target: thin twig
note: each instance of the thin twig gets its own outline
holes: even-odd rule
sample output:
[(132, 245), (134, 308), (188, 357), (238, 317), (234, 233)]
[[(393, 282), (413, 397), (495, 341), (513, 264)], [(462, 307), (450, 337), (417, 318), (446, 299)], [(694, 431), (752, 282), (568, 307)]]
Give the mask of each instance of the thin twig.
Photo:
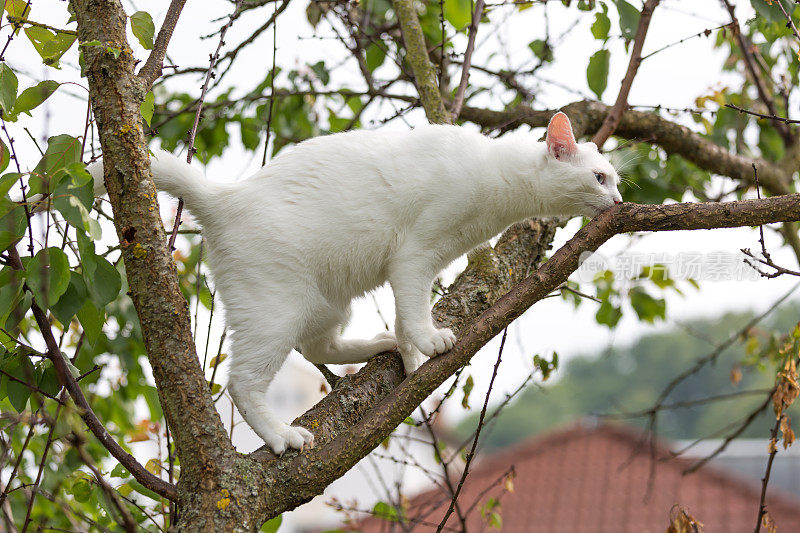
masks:
[(469, 29), (468, 41), (465, 53), (464, 58), (460, 82), (451, 111), (454, 119), (458, 117), (464, 102), (465, 91), (468, 84), (470, 67), (478, 28), (482, 17), (485, 4), (484, 0), (477, 0)]
[[(784, 415), (778, 416), (771, 431), (770, 440), (770, 447), (769, 454), (764, 476), (761, 481), (761, 489), (757, 516), (757, 520), (754, 532), (759, 533), (761, 529), (762, 522), (764, 515), (767, 511), (766, 506), (766, 495), (768, 484), (770, 479), (771, 471), (775, 456), (777, 455), (777, 435)], [(781, 0), (778, 0), (779, 5)]]
[[(187, 146), (187, 163), (191, 163), (193, 156), (196, 151), (194, 144), (202, 112), (204, 100), (209, 86), (210, 81), (214, 74), (213, 70), (219, 57), (220, 50), (225, 43), (224, 39), (227, 31), (234, 21), (236, 16), (241, 8), (242, 0), (237, 0), (235, 8), (228, 21), (221, 29), (219, 42), (214, 54), (210, 55), (209, 61), (209, 65), (198, 102), (194, 122), (189, 134)], [(174, 245), (178, 230), (181, 223), (181, 216), (184, 205), (184, 199), (179, 197), (175, 221), (169, 238), (168, 247), (170, 251), (175, 250)], [(173, 0), (175, 2), (181, 0)]]
[(449, 507), (437, 529), (437, 533), (441, 532), (454, 509), (458, 497), (469, 473), (469, 468), (475, 454), (475, 450), (480, 437), (481, 429), (483, 425), (490, 396), (500, 363), (507, 336), (507, 328), (505, 328), (503, 334), (498, 354), (497, 360), (494, 366), (492, 375), (481, 412), (479, 418), (477, 430), (472, 445), (470, 452), (466, 455), (466, 459), (463, 472)]
[(628, 96), (642, 59), (641, 54), (643, 45), (654, 9), (658, 6), (660, 0), (646, 0), (641, 12), (628, 67), (615, 103), (600, 128), (591, 140), (600, 148), (614, 132), (627, 106)]
[(83, 462), (92, 472), (98, 484), (122, 517), (122, 525), (126, 532), (131, 533), (136, 533), (139, 529), (128, 508), (120, 500), (120, 495), (104, 478), (102, 474), (95, 464), (92, 458), (86, 450), (82, 441), (82, 436), (74, 432), (70, 439), (74, 446), (77, 450)]
[(137, 75), (140, 79), (144, 81), (148, 89), (152, 86), (156, 79), (162, 75), (163, 62), (168, 45), (186, 0), (172, 0), (166, 14), (165, 19), (154, 43), (153, 48), (148, 57), (145, 63), (139, 71)]
[[(758, 92), (760, 98), (766, 106), (770, 115), (778, 116), (772, 95), (768, 91), (764, 80), (756, 67), (751, 48), (751, 43), (747, 40), (740, 27), (738, 20), (735, 15), (734, 8), (728, 0), (722, 0), (731, 18), (733, 28), (733, 32), (738, 43), (747, 69), (751, 76)], [(791, 144), (792, 136), (785, 123), (773, 119), (773, 124), (783, 139), (787, 146)]]
[[(276, 1), (274, 5), (275, 10), (272, 17), (273, 29), (272, 63), (270, 77), (270, 97), (268, 109), (268, 114), (266, 126), (264, 150), (262, 158), (262, 166), (266, 165), (268, 149), (270, 139), (274, 102), (274, 87), (276, 71), (277, 29), (278, 6)], [(283, 8), (289, 3), (284, 2)]]
[(764, 114), (742, 108), (733, 104), (727, 103), (723, 106), (728, 108), (733, 109), (739, 112), (755, 116), (761, 118), (776, 121), (782, 122), (786, 124), (800, 124), (800, 120), (789, 119), (784, 117), (777, 116), (773, 114)]

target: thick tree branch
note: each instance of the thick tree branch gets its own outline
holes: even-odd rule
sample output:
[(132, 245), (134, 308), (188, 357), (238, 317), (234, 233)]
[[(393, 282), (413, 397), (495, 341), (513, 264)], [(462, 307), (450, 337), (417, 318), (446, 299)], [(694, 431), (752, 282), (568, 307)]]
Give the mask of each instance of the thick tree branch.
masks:
[(642, 9), (627, 71), (622, 81), (620, 90), (614, 105), (600, 128), (591, 140), (601, 149), (606, 141), (614, 132), (620, 119), (628, 104), (628, 96), (642, 59), (642, 53), (643, 45), (652, 16), (653, 12), (661, 0), (647, 0)]
[(423, 32), (412, 0), (392, 0), (392, 4), (400, 24), (406, 51), (406, 58), (412, 69), (420, 98), (429, 120), (433, 123), (452, 123), (452, 117), (445, 108), (437, 82), (436, 72), (428, 54)]
[(168, 45), (186, 0), (172, 0), (166, 14), (165, 19), (154, 43), (154, 46), (145, 63), (138, 73), (138, 76), (144, 83), (148, 91), (153, 84), (161, 75), (164, 57), (165, 57)]
[[(748, 158), (731, 152), (685, 127), (664, 118), (655, 113), (628, 110), (623, 113), (614, 135), (631, 140), (646, 140), (660, 146), (670, 155), (679, 155), (703, 169), (750, 184), (754, 183), (752, 165), (757, 164), (760, 182), (772, 195), (788, 194), (792, 192), (791, 175), (777, 164), (761, 159)], [(487, 128), (506, 127), (512, 124), (524, 123), (533, 127), (545, 127), (556, 110), (534, 110), (524, 104), (505, 111), (493, 111), (465, 106), (461, 113), (462, 118)], [(608, 113), (608, 106), (597, 102), (579, 101), (565, 106), (561, 109), (569, 115), (577, 136), (588, 135), (598, 130)]]
[[(142, 128), (140, 106), (148, 88), (134, 73), (135, 60), (126, 39), (126, 17), (119, 0), (72, 0), (72, 5), (77, 18), (80, 42), (99, 40), (121, 50), (117, 58), (104, 47), (87, 47), (84, 52), (92, 106), (97, 122), (104, 158), (105, 182), (114, 214), (114, 218), (132, 300), (139, 316), (143, 338), (166, 418), (173, 433), (182, 469), (177, 492), (182, 503), (209, 489), (214, 487), (226, 469), (232, 468), (235, 453), (216, 410), (197, 357), (191, 333), (188, 306), (178, 286), (175, 267), (168, 249), (150, 170), (146, 140)], [(198, 505), (212, 507), (213, 501), (202, 500)]]
[[(663, 231), (723, 228), (800, 220), (800, 194), (758, 200), (724, 203), (653, 205), (622, 204), (601, 214), (583, 228), (534, 273), (516, 285), (468, 326), (460, 328), (458, 342), (450, 352), (429, 360), (416, 372), (402, 380), (402, 366), (396, 357), (381, 356), (370, 362), (361, 372), (349, 379), (299, 420), (313, 429), (324, 424), (326, 429), (316, 447), (303, 453), (288, 453), (277, 459), (262, 448), (249, 457), (262, 464), (264, 481), (271, 485), (264, 505), (271, 516), (308, 500), (366, 455), (383, 440), (432, 392), (470, 359), (485, 344), (532, 305), (548, 295), (566, 280), (578, 267), (581, 254), (595, 250), (614, 235), (635, 231)], [(354, 398), (374, 405), (355, 404)], [(361, 412), (365, 412), (363, 417), (355, 418)]]

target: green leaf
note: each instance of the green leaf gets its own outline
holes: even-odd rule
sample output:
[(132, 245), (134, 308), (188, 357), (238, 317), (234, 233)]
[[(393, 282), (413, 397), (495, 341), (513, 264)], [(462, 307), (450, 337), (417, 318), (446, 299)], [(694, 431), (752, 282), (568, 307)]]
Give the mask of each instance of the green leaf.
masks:
[(630, 290), (629, 295), (631, 304), (640, 319), (652, 324), (657, 319), (665, 319), (665, 314), (666, 304), (664, 299), (658, 299), (653, 297), (640, 287), (635, 287)]
[(78, 229), (84, 231), (94, 240), (99, 240), (102, 235), (102, 230), (98, 221), (92, 218), (88, 210), (77, 196), (70, 194), (65, 195), (57, 195), (53, 202), (56, 209), (62, 214), (69, 224)]
[(528, 46), (537, 57), (543, 62), (551, 62), (553, 59), (553, 53), (552, 49), (546, 41), (539, 39), (537, 39), (531, 42), (530, 42)]
[(613, 0), (617, 8), (620, 19), (620, 27), (623, 38), (630, 40), (634, 38), (637, 30), (640, 14), (639, 10), (625, 0)]
[(73, 483), (70, 492), (74, 497), (76, 501), (83, 503), (88, 502), (91, 497), (92, 491), (92, 487), (85, 479), (79, 479)]
[[(30, 4), (25, 0), (5, 0), (4, 4), (4, 8), (10, 17), (18, 18), (23, 20), (27, 20), (27, 16), (30, 12)], [(18, 25), (14, 31), (14, 35), (18, 35), (23, 25)]]
[(151, 490), (145, 487), (135, 480), (130, 480), (128, 483), (135, 491), (153, 500), (157, 501), (161, 501), (162, 497), (157, 494)]
[(103, 310), (98, 310), (90, 300), (86, 301), (77, 314), (79, 320), (84, 330), (86, 337), (90, 344), (94, 345), (102, 330), (105, 318)]
[(327, 85), (330, 80), (330, 76), (329, 72), (325, 66), (324, 61), (320, 61), (310, 66), (315, 73), (323, 84)]
[(609, 51), (602, 49), (591, 56), (587, 69), (587, 80), (589, 87), (597, 96), (600, 99), (607, 86), (610, 57)]
[(57, 373), (51, 361), (46, 360), (42, 362), (42, 369), (37, 384), (38, 388), (51, 396), (55, 396), (61, 390), (61, 385), (57, 375)]
[(470, 375), (468, 375), (462, 388), (463, 392), (463, 396), (461, 404), (463, 409), (469, 409), (469, 398), (472, 391), (474, 387), (474, 378)]
[(57, 90), (60, 84), (53, 80), (45, 80), (32, 87), (25, 89), (19, 96), (16, 101), (9, 120), (16, 121), (16, 116), (23, 112), (31, 116), (30, 111), (38, 106), (42, 103)]
[(30, 41), (43, 60), (46, 65), (59, 68), (58, 61), (77, 39), (77, 35), (70, 33), (55, 33), (50, 30), (41, 27), (31, 26), (24, 30)]
[(157, 420), (163, 418), (163, 412), (157, 390), (155, 387), (149, 386), (145, 386), (142, 394), (148, 406), (150, 414), (149, 418), (152, 420)]
[(470, 0), (444, 0), (444, 15), (446, 20), (458, 30), (461, 30), (471, 23), (472, 17), (471, 3)]
[(261, 533), (277, 533), (278, 530), (282, 522), (282, 515), (278, 515), (264, 523), (260, 529)]
[(0, 269), (0, 319), (0, 324), (5, 323), (5, 318), (14, 307), (22, 289), (23, 281), (18, 272), (8, 267)]
[(99, 308), (103, 308), (109, 303), (118, 297), (121, 286), (121, 278), (117, 268), (101, 256), (95, 256), (95, 263), (96, 267), (92, 277), (87, 279), (87, 286), (92, 298)]
[(153, 42), (155, 31), (154, 23), (150, 14), (144, 11), (136, 11), (130, 18), (132, 32), (136, 36), (140, 43), (145, 49), (150, 50), (153, 48)]
[[(25, 383), (34, 382), (34, 369), (28, 357), (18, 353), (13, 353), (7, 361), (4, 361), (4, 371)], [(6, 381), (6, 389), (9, 400), (16, 411), (20, 412), (24, 411), (31, 393), (30, 387), (18, 381), (11, 380), (4, 376), (4, 381)]]
[(787, 13), (792, 14), (794, 10), (791, 0), (774, 0), (770, 1), (764, 0), (750, 0), (751, 5), (760, 16), (771, 22), (775, 22), (786, 23), (786, 19), (777, 3), (780, 1)]
[(38, 304), (44, 308), (48, 308), (57, 302), (60, 297), (68, 289), (70, 278), (69, 260), (65, 253), (58, 248), (50, 247), (39, 251), (34, 257), (26, 261), (26, 281)]
[(96, 258), (94, 242), (85, 235), (79, 232), (77, 234), (78, 248), (80, 256), (83, 275), (85, 279), (92, 279), (96, 266)]
[(0, 249), (5, 250), (24, 235), (27, 227), (27, 218), (23, 207), (19, 205), (15, 205), (5, 214), (0, 217)]
[(72, 319), (85, 303), (88, 297), (88, 290), (82, 276), (72, 270), (68, 288), (55, 304), (50, 307), (51, 311), (58, 321), (66, 328)]
[(397, 511), (394, 507), (390, 505), (385, 502), (380, 501), (375, 504), (372, 510), (373, 516), (389, 521), (393, 522), (397, 522), (399, 520)]
[(154, 112), (154, 94), (151, 90), (150, 92), (148, 92), (140, 106), (140, 111), (143, 119), (149, 127), (150, 126), (152, 117)]
[[(80, 161), (82, 144), (80, 140), (65, 134), (62, 134), (48, 138), (48, 145), (44, 155), (35, 168), (33, 172), (36, 174), (44, 174), (53, 179), (58, 174), (61, 178), (67, 174), (66, 170), (62, 173), (57, 172), (72, 164)], [(58, 183), (50, 183), (49, 192), (53, 191)]]
[(109, 477), (124, 478), (130, 477), (129, 471), (121, 464), (117, 464), (112, 470)]
[(490, 528), (501, 530), (502, 528), (502, 519), (500, 514), (496, 512), (492, 512), (487, 518), (487, 522)]
[(596, 314), (596, 321), (600, 324), (602, 324), (612, 328), (618, 323), (622, 315), (620, 308), (616, 307), (606, 300), (600, 306)]
[(17, 98), (18, 82), (16, 75), (4, 62), (0, 66), (0, 106), (5, 114), (9, 114), (12, 110)]
[(606, 40), (608, 37), (611, 23), (609, 17), (604, 13), (599, 12), (595, 14), (595, 19), (591, 27), (591, 32), (595, 39)]
[(11, 155), (9, 150), (5, 143), (0, 139), (0, 172), (4, 172), (10, 163)]
[(255, 150), (258, 146), (260, 142), (261, 125), (257, 119), (251, 118), (243, 118), (240, 122), (240, 133), (242, 142), (245, 147), (250, 150)]
[(381, 66), (385, 60), (386, 54), (382, 46), (378, 46), (377, 44), (371, 44), (366, 50), (366, 64), (368, 69), (372, 71)]

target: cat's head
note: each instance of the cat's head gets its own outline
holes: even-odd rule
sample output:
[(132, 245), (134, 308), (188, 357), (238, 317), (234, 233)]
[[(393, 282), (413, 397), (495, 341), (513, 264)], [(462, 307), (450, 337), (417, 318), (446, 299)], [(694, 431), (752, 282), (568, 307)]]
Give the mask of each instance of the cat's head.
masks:
[(547, 151), (546, 158), (552, 174), (557, 176), (558, 193), (553, 196), (553, 206), (560, 215), (581, 215), (592, 217), (622, 201), (621, 195), (618, 189), (619, 177), (614, 167), (598, 150), (597, 146), (591, 142), (577, 144), (568, 116), (562, 112), (558, 112), (551, 119), (547, 129), (546, 142)]

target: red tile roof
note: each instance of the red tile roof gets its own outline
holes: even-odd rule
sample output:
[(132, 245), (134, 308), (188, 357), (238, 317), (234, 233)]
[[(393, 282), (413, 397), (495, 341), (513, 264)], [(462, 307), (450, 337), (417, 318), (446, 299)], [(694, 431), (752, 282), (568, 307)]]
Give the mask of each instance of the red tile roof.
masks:
[[(690, 475), (682, 475), (690, 461), (671, 457), (665, 445), (656, 444), (653, 451), (634, 430), (616, 425), (577, 425), (527, 441), (489, 457), (475, 466), (466, 481), (458, 500), (463, 511), (472, 508), (467, 517), (467, 531), (493, 531), (481, 515), (481, 508), (491, 497), (498, 500), (503, 532), (550, 533), (580, 533), (603, 532), (626, 533), (664, 532), (668, 526), (671, 507), (678, 504), (704, 525), (703, 533), (733, 533), (754, 531), (761, 486), (707, 466)], [(432, 490), (413, 498), (407, 512), (408, 520), (415, 532), (435, 531), (451, 500), (442, 490)], [(767, 508), (781, 533), (800, 531), (800, 499), (770, 490), (767, 500)], [(400, 525), (369, 517), (354, 527), (363, 533), (403, 531)], [(505, 491), (502, 480), (512, 466), (516, 472), (512, 492)], [(445, 531), (461, 531), (459, 520), (455, 513), (449, 519)], [(652, 471), (654, 475), (649, 499), (645, 499)]]

